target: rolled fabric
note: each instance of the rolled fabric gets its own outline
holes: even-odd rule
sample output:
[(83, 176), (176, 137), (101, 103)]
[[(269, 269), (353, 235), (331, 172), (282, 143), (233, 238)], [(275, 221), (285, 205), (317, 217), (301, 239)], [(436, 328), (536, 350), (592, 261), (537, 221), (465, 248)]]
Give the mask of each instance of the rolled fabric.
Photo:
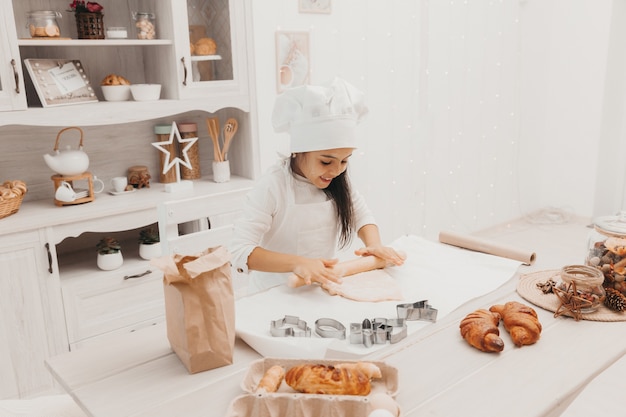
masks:
[(533, 252), (495, 242), (485, 239), (473, 236), (447, 231), (443, 231), (439, 233), (439, 242), (471, 250), (516, 260), (528, 265), (533, 264), (537, 255)]

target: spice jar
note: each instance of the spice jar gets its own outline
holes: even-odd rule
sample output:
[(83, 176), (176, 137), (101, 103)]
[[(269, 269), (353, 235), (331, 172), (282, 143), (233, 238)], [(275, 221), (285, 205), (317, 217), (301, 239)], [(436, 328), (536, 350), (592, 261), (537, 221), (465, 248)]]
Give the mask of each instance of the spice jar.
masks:
[(133, 12), (133, 18), (136, 22), (135, 25), (137, 29), (137, 39), (150, 40), (156, 38), (155, 21), (155, 16), (153, 13), (145, 12)]
[(31, 11), (27, 13), (27, 26), (29, 29), (31, 37), (36, 38), (43, 38), (60, 37), (60, 30), (56, 19), (62, 17), (61, 13), (57, 11), (49, 11)]
[[(189, 180), (201, 178), (201, 173), (199, 155), (199, 141), (195, 141), (193, 145), (187, 149), (187, 156), (191, 166), (191, 168), (189, 168), (184, 165), (181, 166), (181, 178)], [(178, 123), (177, 126), (182, 139), (198, 138), (197, 123)]]
[(581, 307), (581, 313), (589, 313), (595, 311), (603, 303), (606, 293), (603, 287), (604, 276), (599, 269), (586, 265), (569, 265), (563, 267), (560, 272), (560, 277), (562, 282), (558, 287), (564, 291), (572, 291), (576, 290), (576, 295), (590, 304)]
[(619, 215), (601, 217), (594, 220), (594, 228), (589, 237), (588, 244), (588, 254), (585, 263), (598, 269), (603, 273), (604, 279), (603, 284), (605, 288), (612, 288), (617, 290), (626, 296), (626, 285), (625, 281), (626, 273), (626, 211), (621, 211)]
[[(162, 183), (172, 183), (177, 181), (177, 174), (176, 169), (170, 169), (165, 173), (162, 172), (168, 159), (167, 155), (159, 150), (160, 165), (159, 166), (159, 181)], [(172, 127), (170, 124), (163, 124), (161, 125), (155, 125), (154, 130), (158, 142), (168, 142)], [(169, 153), (169, 161), (178, 156), (177, 155), (177, 150), (176, 143), (172, 142), (164, 145), (160, 145), (160, 147), (166, 149)]]

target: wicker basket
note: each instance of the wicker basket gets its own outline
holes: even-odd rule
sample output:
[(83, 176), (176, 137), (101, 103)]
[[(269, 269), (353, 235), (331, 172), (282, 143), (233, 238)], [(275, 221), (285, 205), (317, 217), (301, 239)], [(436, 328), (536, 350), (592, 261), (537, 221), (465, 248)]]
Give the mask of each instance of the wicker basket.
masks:
[(7, 217), (18, 212), (24, 197), (24, 195), (20, 195), (19, 197), (6, 199), (0, 202), (0, 219)]
[(77, 29), (79, 39), (105, 39), (103, 17), (103, 13), (75, 13)]

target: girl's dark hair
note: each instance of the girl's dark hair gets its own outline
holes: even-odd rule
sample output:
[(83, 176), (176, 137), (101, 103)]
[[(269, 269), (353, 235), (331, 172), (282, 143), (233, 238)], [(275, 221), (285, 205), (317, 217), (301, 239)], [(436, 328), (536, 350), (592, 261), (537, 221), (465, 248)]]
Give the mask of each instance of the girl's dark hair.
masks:
[(333, 201), (336, 209), (336, 213), (340, 224), (339, 247), (344, 248), (350, 244), (353, 236), (352, 232), (355, 226), (353, 206), (352, 202), (350, 182), (346, 170), (332, 180), (328, 187), (323, 190), (328, 197)]

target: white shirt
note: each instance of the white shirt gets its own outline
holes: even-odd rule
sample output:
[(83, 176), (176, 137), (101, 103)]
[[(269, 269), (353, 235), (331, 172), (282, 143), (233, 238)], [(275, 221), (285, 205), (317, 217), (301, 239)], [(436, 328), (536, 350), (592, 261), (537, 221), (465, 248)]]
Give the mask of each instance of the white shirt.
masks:
[[(256, 247), (262, 247), (268, 250), (276, 250), (275, 246), (294, 248), (289, 253), (304, 256), (309, 256), (297, 248), (298, 230), (293, 230), (286, 236), (284, 232), (284, 222), (288, 217), (291, 208), (295, 207), (289, 202), (293, 198), (296, 208), (300, 208), (299, 215), (306, 216), (315, 215), (308, 210), (306, 205), (313, 205), (327, 202), (328, 198), (324, 192), (305, 178), (291, 172), (288, 157), (275, 165), (257, 182), (255, 187), (247, 196), (242, 215), (235, 224), (234, 235), (229, 245), (229, 249), (233, 256), (232, 261), (234, 268), (239, 272), (248, 273), (247, 261), (250, 254)], [(367, 224), (374, 224), (375, 221), (361, 194), (353, 189), (351, 194), (354, 210), (356, 231)], [(325, 220), (326, 224), (320, 224), (318, 228), (322, 229), (332, 226), (338, 233), (336, 215), (332, 215), (334, 224), (328, 224), (329, 220)], [(330, 253), (334, 254), (337, 249), (337, 240), (334, 236), (334, 247), (330, 248)], [(286, 238), (293, 242), (285, 242)]]

